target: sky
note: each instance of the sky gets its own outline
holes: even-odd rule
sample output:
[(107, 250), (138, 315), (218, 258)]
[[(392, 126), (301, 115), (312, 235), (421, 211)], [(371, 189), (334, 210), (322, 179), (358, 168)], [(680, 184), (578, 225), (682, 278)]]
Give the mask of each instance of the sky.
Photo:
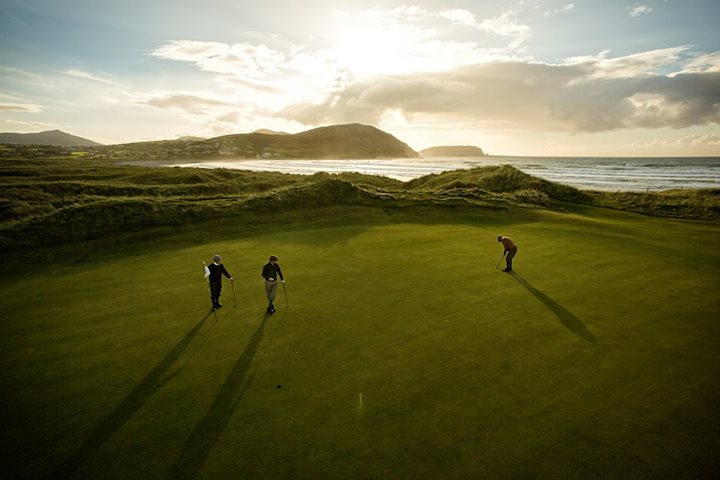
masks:
[(418, 150), (439, 145), (475, 145), (494, 155), (567, 156), (720, 156), (720, 0), (523, 0), (519, 1), (447, 0), (408, 1), (242, 0), (0, 0), (0, 132), (34, 132), (57, 129), (107, 144), (195, 136), (208, 137), (266, 129), (294, 133), (321, 126), (349, 123), (373, 124)]

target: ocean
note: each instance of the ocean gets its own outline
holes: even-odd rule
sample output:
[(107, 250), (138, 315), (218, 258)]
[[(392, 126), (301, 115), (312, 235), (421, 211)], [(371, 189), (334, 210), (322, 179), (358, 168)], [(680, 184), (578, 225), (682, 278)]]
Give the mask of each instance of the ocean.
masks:
[(492, 165), (511, 165), (528, 174), (581, 189), (613, 191), (654, 191), (674, 189), (720, 188), (720, 157), (707, 157), (673, 158), (668, 157), (648, 158), (529, 157), (497, 156), (480, 157), (450, 157), (349, 160), (283, 160), (263, 159), (213, 160), (172, 164), (176, 166), (207, 168), (221, 168), (279, 172), (301, 174), (311, 174), (322, 171), (331, 173), (352, 172), (385, 176), (405, 181), (422, 176), (450, 170), (463, 169)]

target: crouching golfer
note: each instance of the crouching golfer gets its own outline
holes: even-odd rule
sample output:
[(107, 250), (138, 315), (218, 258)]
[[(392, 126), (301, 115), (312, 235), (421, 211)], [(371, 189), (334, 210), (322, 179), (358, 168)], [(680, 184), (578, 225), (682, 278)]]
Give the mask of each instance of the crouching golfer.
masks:
[(225, 267), (221, 262), (221, 256), (216, 254), (213, 258), (213, 263), (205, 267), (205, 276), (208, 278), (209, 282), (210, 293), (213, 309), (218, 309), (222, 307), (219, 301), (219, 298), (221, 294), (222, 286), (222, 275), (225, 275), (232, 283), (233, 277), (228, 272)]
[(512, 272), (512, 261), (517, 252), (517, 247), (513, 241), (513, 240), (508, 237), (502, 236), (498, 236), (497, 240), (502, 243), (504, 247), (504, 251), (503, 255), (505, 256), (507, 267), (501, 271), (506, 272)]
[(268, 300), (267, 313), (275, 313), (275, 308), (273, 303), (276, 297), (277, 291), (277, 280), (279, 276), (281, 283), (285, 283), (284, 278), (279, 265), (277, 262), (278, 258), (274, 255), (269, 257), (268, 263), (263, 266), (262, 272), (262, 276), (265, 280), (265, 290)]

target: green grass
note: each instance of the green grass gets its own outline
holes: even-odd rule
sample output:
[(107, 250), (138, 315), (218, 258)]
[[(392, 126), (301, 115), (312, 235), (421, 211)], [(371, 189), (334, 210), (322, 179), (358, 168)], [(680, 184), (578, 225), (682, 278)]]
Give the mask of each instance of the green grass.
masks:
[[(336, 478), (340, 479), (537, 478), (711, 478), (718, 470), (719, 333), (718, 271), (720, 230), (716, 224), (658, 219), (585, 207), (582, 213), (535, 211), (509, 215), (503, 212), (357, 209), (352, 217), (342, 217), (342, 209), (316, 211), (315, 219), (296, 224), (238, 225), (187, 231), (82, 254), (5, 279), (0, 284), (0, 341), (3, 437), (3, 471), (34, 478)], [(209, 300), (200, 265), (219, 252), (236, 280), (237, 310), (227, 281), (217, 322), (208, 312)], [(277, 255), (286, 275), (290, 308), (286, 309), (281, 289), (277, 314), (265, 318), (260, 268), (270, 254)], [(501, 232), (519, 243), (515, 277), (494, 270), (502, 250), (494, 238)]]

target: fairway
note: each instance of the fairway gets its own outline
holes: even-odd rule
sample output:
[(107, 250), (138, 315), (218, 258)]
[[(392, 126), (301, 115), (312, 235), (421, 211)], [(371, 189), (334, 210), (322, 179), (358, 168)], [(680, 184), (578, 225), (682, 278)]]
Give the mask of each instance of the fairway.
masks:
[[(717, 223), (665, 220), (586, 207), (573, 213), (415, 210), (395, 214), (367, 208), (343, 219), (341, 208), (306, 222), (197, 229), (94, 251), (2, 279), (0, 286), (3, 427), (10, 444), (3, 446), (3, 470), (24, 478), (142, 479), (155, 478), (321, 479), (562, 478), (710, 478), (718, 472), (720, 374), (720, 251), (720, 228)], [(237, 308), (227, 279), (221, 300), (225, 306), (213, 316), (201, 265), (218, 252), (235, 280)], [(288, 309), (280, 288), (274, 316), (265, 316), (261, 269), (270, 254), (277, 255), (287, 281)], [(519, 246), (512, 276), (495, 269), (502, 253), (497, 234), (509, 235)]]

